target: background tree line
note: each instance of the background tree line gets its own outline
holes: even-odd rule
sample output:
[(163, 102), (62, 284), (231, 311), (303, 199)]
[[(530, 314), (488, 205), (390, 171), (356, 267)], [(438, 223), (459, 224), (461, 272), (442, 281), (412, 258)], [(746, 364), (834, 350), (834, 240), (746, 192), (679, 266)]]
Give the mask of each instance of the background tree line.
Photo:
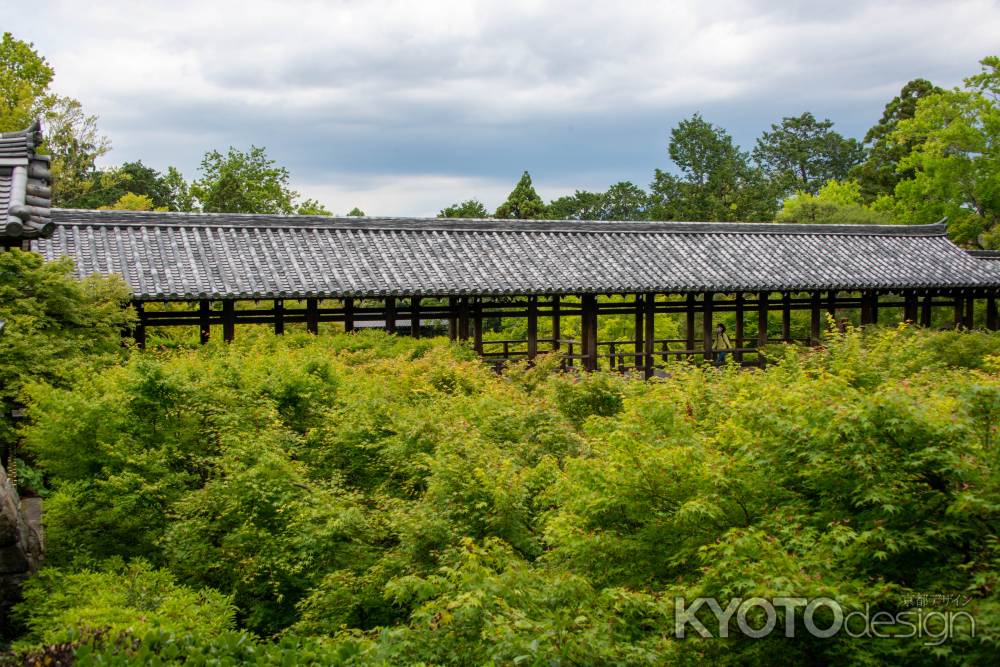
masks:
[[(1000, 128), (1000, 58), (993, 56), (981, 60), (981, 72), (964, 80), (964, 86), (945, 91), (922, 78), (910, 81), (886, 104), (881, 119), (859, 140), (839, 134), (830, 119), (818, 119), (810, 112), (786, 117), (761, 134), (750, 152), (739, 147), (727, 131), (696, 113), (671, 128), (667, 152), (674, 169), (656, 169), (647, 189), (629, 181), (615, 183), (602, 192), (581, 190), (545, 203), (525, 171), (505, 201), (492, 212), (476, 197), (441, 209), (438, 217), (684, 221), (769, 221), (823, 223), (926, 223), (948, 217), (953, 240), (970, 246), (1000, 248), (1000, 233), (995, 229), (1000, 215), (1000, 163), (996, 151)], [(54, 71), (32, 45), (5, 33), (0, 44), (0, 131), (25, 128), (35, 116), (44, 119), (56, 180), (54, 203), (61, 207), (152, 210), (331, 215), (321, 202), (303, 198), (291, 188), (289, 171), (269, 158), (264, 147), (207, 151), (200, 163), (199, 177), (189, 183), (174, 166), (162, 172), (137, 161), (100, 169), (95, 162), (109, 152), (111, 143), (98, 129), (96, 116), (86, 114), (78, 101), (49, 91)], [(365, 215), (357, 206), (347, 215)]]

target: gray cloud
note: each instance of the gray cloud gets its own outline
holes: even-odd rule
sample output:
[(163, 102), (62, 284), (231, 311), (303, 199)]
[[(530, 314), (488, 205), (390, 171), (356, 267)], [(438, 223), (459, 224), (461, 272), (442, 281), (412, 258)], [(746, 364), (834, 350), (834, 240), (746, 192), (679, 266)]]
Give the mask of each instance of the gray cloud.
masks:
[(461, 197), (497, 198), (528, 168), (545, 196), (551, 197), (576, 187), (599, 188), (622, 178), (646, 185), (655, 166), (667, 166), (665, 147), (670, 126), (697, 110), (726, 128), (746, 147), (771, 123), (806, 110), (833, 119), (841, 131), (860, 137), (906, 80), (922, 75), (946, 86), (977, 70), (976, 60), (996, 50), (1000, 13), (995, 2), (972, 0), (949, 2), (650, 2), (460, 2), (376, 0), (368, 2), (100, 2), (83, 7), (71, 1), (42, 2), (4, 22), (19, 37), (32, 40), (57, 69), (56, 89), (81, 99), (114, 141), (113, 161), (140, 158), (159, 167), (175, 163), (191, 176), (205, 149), (260, 144), (289, 169), (303, 192), (345, 198), (328, 204), (344, 211), (367, 197), (369, 213), (427, 214)]

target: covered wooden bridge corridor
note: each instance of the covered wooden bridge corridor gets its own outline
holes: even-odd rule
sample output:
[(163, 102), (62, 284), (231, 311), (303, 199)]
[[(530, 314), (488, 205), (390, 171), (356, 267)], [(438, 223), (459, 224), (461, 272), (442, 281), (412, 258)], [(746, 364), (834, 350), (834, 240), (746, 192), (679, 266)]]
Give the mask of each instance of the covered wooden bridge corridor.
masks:
[[(377, 325), (395, 334), (418, 336), (444, 331), (497, 363), (559, 350), (566, 365), (586, 369), (609, 368), (648, 375), (672, 360), (713, 358), (714, 324), (726, 321), (738, 363), (760, 363), (759, 349), (771, 340), (818, 344), (829, 316), (863, 325), (893, 319), (929, 325), (998, 327), (996, 296), (1000, 287), (1000, 262), (967, 253), (948, 241), (944, 224), (913, 226), (849, 226), (730, 223), (683, 223), (357, 218), (52, 210), (53, 236), (35, 241), (35, 249), (49, 259), (71, 256), (80, 275), (118, 273), (130, 284), (140, 322), (132, 335), (143, 346), (152, 327), (195, 327), (204, 342), (216, 331), (231, 341), (240, 325), (266, 325), (279, 334), (292, 325), (316, 332), (329, 325), (348, 331)], [(599, 324), (610, 316), (627, 318), (629, 334), (602, 341)], [(508, 339), (495, 326), (501, 318), (517, 318), (524, 334)], [(676, 337), (657, 337), (657, 322), (666, 315), (677, 320)]]
[[(650, 375), (672, 360), (713, 358), (713, 324), (728, 321), (737, 362), (762, 363), (761, 347), (773, 340), (818, 343), (828, 315), (863, 325), (893, 317), (921, 324), (996, 329), (1000, 266), (998, 253), (964, 251), (948, 241), (945, 225), (895, 226), (353, 218), (52, 209), (50, 160), (34, 151), (43, 139), (37, 123), (25, 131), (0, 134), (0, 250), (15, 247), (37, 251), (47, 259), (72, 258), (78, 275), (120, 274), (130, 287), (139, 323), (129, 334), (143, 347), (155, 327), (192, 327), (205, 342), (217, 327), (229, 342), (240, 325), (269, 326), (280, 335), (288, 325), (316, 333), (330, 324), (346, 331), (378, 325), (393, 333), (420, 336), (446, 331), (497, 364), (559, 350), (566, 365), (591, 370), (604, 367)], [(503, 338), (514, 330), (524, 331), (515, 338)]]

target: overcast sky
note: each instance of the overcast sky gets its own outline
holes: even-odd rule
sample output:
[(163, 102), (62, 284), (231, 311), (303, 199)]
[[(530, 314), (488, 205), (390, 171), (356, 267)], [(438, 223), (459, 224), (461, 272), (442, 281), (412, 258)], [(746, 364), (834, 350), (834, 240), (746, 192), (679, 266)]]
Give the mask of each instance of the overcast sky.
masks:
[(666, 147), (670, 127), (696, 111), (728, 129), (745, 149), (772, 123), (807, 110), (833, 120), (840, 132), (860, 138), (906, 81), (919, 76), (950, 87), (976, 71), (981, 57), (1000, 53), (1000, 6), (988, 0), (883, 1), (655, 1), (581, 2), (455, 1), (226, 2), (211, 0), (55, 2), (0, 0), (1, 29), (34, 43), (56, 70), (54, 91), (80, 99), (114, 143), (108, 164), (138, 159), (158, 168), (176, 165), (191, 179), (206, 149), (259, 145), (291, 172), (294, 188), (342, 214), (355, 205), (374, 215), (432, 215), (449, 203), (475, 196), (495, 208), (526, 168), (544, 199), (628, 179), (646, 188), (656, 167), (669, 168)]

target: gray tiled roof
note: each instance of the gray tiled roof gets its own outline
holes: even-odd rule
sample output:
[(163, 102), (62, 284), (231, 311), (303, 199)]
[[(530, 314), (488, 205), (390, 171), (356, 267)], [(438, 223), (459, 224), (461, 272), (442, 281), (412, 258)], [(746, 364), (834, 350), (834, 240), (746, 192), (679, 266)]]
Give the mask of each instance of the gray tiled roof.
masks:
[(23, 239), (35, 239), (50, 234), (53, 229), (50, 219), (51, 198), (49, 156), (35, 154), (35, 149), (42, 141), (42, 133), (37, 120), (30, 128), (19, 132), (0, 133), (0, 241), (0, 245), (10, 245), (18, 243)]
[(947, 240), (944, 225), (906, 226), (848, 226), (729, 223), (655, 223), (354, 218), (65, 210), (53, 210), (57, 230), (51, 239), (36, 242), (35, 248), (49, 259), (68, 254), (76, 263), (78, 274), (121, 273), (141, 300), (216, 298), (270, 298), (643, 292), (752, 291), (765, 290), (934, 288), (1000, 286), (1000, 276)]

